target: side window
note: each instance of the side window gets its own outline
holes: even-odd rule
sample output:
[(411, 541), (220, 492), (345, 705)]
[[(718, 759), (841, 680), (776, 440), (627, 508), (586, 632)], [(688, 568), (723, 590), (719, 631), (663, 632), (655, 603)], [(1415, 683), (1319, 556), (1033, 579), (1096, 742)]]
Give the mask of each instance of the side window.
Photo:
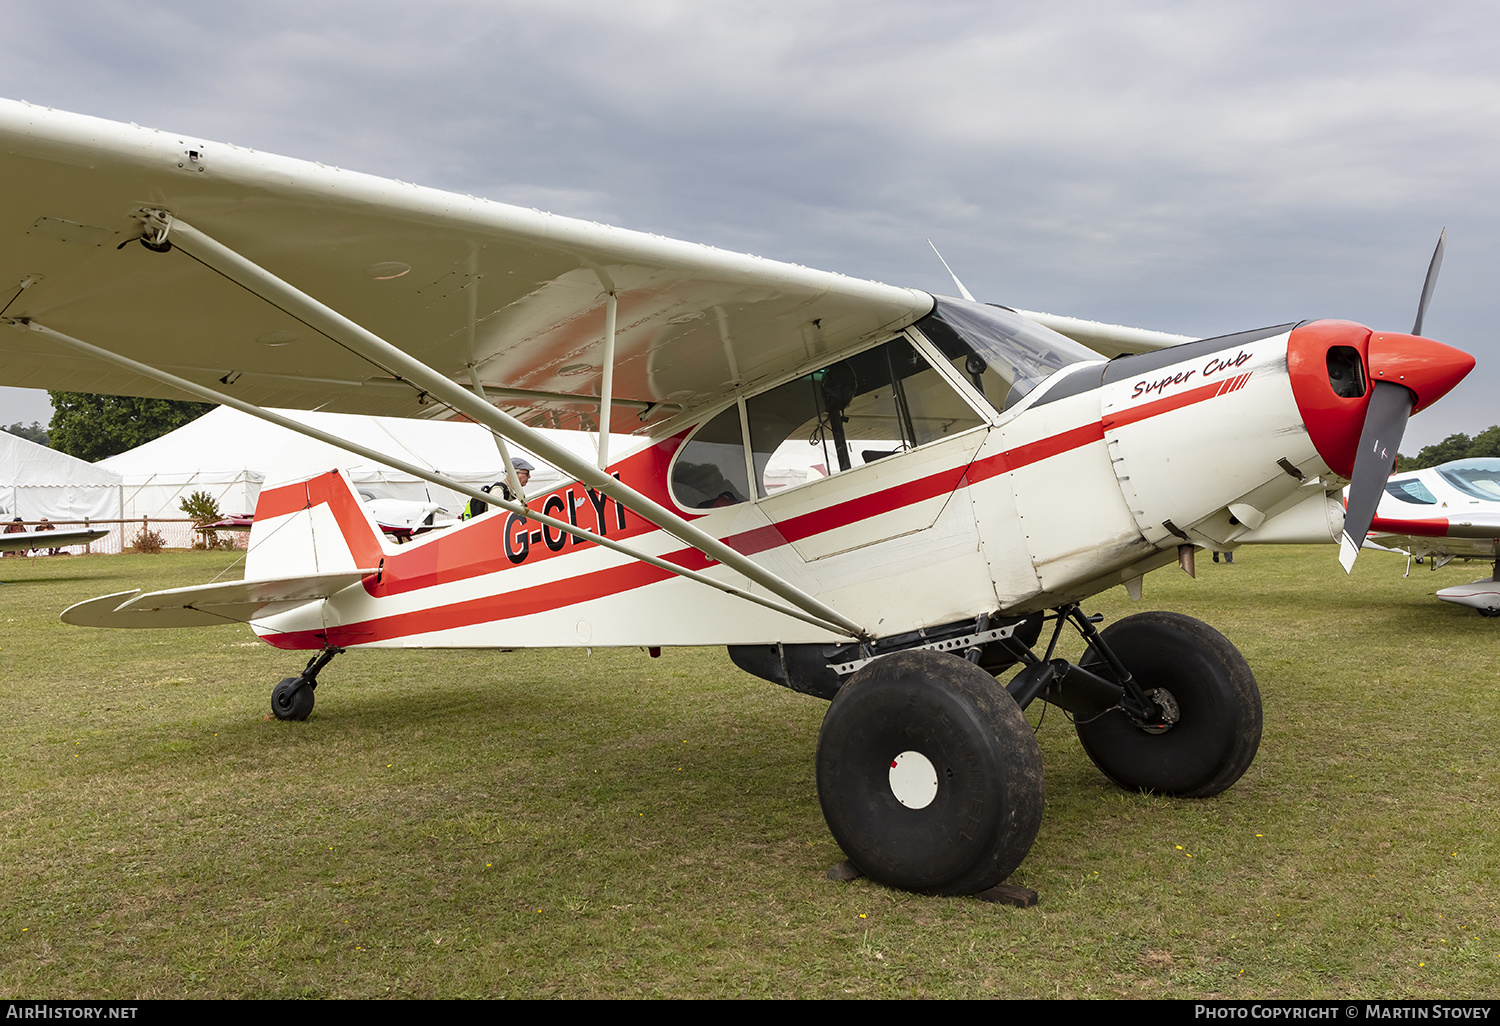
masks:
[(737, 504), (749, 498), (738, 404), (718, 414), (691, 438), (678, 456), (671, 475), (672, 490), (678, 502), (689, 508), (707, 509)]
[(775, 489), (858, 467), (980, 425), (983, 421), (936, 370), (902, 337), (879, 347), (841, 361), (749, 400), (747, 406), (758, 492), (762, 498)]
[[(984, 424), (983, 419), (903, 336), (760, 394), (746, 402), (757, 497), (763, 498), (777, 490), (859, 467)], [(738, 406), (722, 411), (694, 435), (679, 454), (672, 473), (672, 490), (679, 503), (690, 508), (711, 508), (746, 501), (749, 495)]]

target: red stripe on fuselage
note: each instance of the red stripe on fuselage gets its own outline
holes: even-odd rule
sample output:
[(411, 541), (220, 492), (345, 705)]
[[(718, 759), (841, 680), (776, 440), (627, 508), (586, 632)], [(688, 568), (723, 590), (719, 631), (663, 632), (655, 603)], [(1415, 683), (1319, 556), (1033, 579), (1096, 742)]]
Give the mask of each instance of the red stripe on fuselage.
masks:
[[(502, 510), (411, 549), (389, 555), (380, 582), (368, 581), (365, 588), (374, 597), (395, 595), (502, 571), (516, 565), (529, 565), (593, 545), (530, 519), (523, 523)], [(614, 539), (627, 539), (659, 530), (654, 524), (627, 510), (624, 530), (619, 527), (620, 506), (605, 496), (597, 506), (587, 489), (577, 482), (542, 496), (528, 496), (530, 508)], [(628, 456), (610, 469), (620, 480), (649, 498), (671, 508), (665, 492), (668, 465), (686, 432)], [(506, 530), (514, 536), (526, 534), (526, 556), (518, 563), (506, 555)], [(562, 543), (555, 551), (545, 542), (561, 538)], [(540, 540), (532, 542), (529, 535), (544, 530)], [(687, 513), (687, 520), (703, 515)], [(513, 540), (512, 552), (520, 547)]]
[(1428, 537), (1447, 537), (1449, 528), (1449, 518), (1416, 519), (1388, 518), (1376, 516), (1372, 521), (1369, 531), (1373, 533), (1384, 533)]
[(977, 483), (997, 475), (1009, 472), (1092, 443), (1103, 440), (1103, 428), (1098, 421), (1004, 451), (994, 456), (976, 461), (968, 468), (969, 483)]
[[(422, 609), (318, 631), (265, 635), (264, 640), (276, 647), (290, 649), (357, 645), (420, 634), (425, 634), (538, 613), (640, 588), (675, 576), (669, 572), (639, 561), (587, 574), (453, 604)], [(699, 559), (690, 569), (701, 569), (708, 561), (697, 552), (688, 550)]]
[[(950, 494), (959, 487), (967, 468), (961, 466), (817, 510), (725, 538), (725, 544), (747, 555), (794, 542), (884, 514), (937, 496)], [(664, 557), (678, 563), (678, 553)]]

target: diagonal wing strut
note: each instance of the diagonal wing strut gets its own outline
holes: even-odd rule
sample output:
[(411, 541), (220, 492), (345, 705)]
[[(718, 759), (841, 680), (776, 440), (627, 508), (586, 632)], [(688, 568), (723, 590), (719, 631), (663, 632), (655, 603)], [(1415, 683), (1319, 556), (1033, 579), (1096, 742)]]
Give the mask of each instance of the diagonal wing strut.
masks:
[(510, 502), (477, 491), (423, 469), (281, 417), (266, 410), (32, 322), (21, 325), (75, 349), (79, 349), (187, 391), (370, 458), (621, 552), (628, 556), (852, 637), (869, 637), (868, 632), (843, 615), (592, 464), (580, 458), (421, 362), (184, 222), (156, 213), (148, 224), (159, 241), (169, 224), (173, 248), (177, 249), (378, 366), (500, 435), (529, 449), (711, 559), (721, 563), (786, 601), (793, 609), (662, 560)]
[(221, 404), (388, 466), (551, 527), (569, 535), (595, 543), (632, 558), (822, 628), (855, 637), (866, 637), (863, 632), (844, 626), (844, 617), (835, 623), (802, 609), (778, 602), (641, 551), (610, 538), (528, 508), (521, 503), (484, 492), (432, 470), (405, 461), (294, 420), (57, 331), (34, 321), (16, 321), (14, 325), (36, 332), (63, 345), (116, 364), (212, 402)]

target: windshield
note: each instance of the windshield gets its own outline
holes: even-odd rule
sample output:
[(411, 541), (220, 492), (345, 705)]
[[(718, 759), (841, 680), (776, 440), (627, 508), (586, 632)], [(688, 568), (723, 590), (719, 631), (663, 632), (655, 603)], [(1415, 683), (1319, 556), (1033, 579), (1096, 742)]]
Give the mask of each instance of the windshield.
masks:
[(1055, 371), (1075, 363), (1104, 360), (1100, 354), (1007, 308), (945, 297), (935, 297), (935, 310), (915, 325), (998, 410), (1008, 409)]
[(1458, 461), (1438, 468), (1438, 472), (1445, 480), (1464, 493), (1482, 499), (1492, 501), (1500, 500), (1500, 458), (1480, 458)]

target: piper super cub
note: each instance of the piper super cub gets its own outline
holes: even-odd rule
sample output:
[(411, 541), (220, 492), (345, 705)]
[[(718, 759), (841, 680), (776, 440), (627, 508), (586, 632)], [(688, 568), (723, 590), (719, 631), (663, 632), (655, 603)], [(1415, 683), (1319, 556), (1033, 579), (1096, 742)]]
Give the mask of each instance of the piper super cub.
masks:
[[(1190, 568), (1195, 547), (1334, 540), (1346, 522), (1339, 490), (1353, 479), (1344, 546), (1356, 552), (1409, 413), (1435, 401), (1472, 369), (1472, 358), (1418, 334), (1380, 333), (1343, 320), (1293, 323), (1159, 348), (1180, 338), (931, 295), (122, 124), (0, 102), (1, 278), (0, 384), (209, 400), (304, 431), (490, 504), (487, 514), (399, 546), (387, 543), (341, 472), (326, 466), (267, 484), (259, 499), (243, 582), (94, 599), (64, 613), (71, 624), (136, 627), (248, 622), (271, 645), (317, 653), (272, 693), (278, 717), (306, 718), (321, 669), (343, 648), (723, 645), (749, 673), (831, 701), (816, 748), (818, 792), (831, 831), (858, 870), (891, 885), (945, 895), (977, 893), (1003, 881), (1032, 846), (1044, 804), (1039, 750), (1021, 711), (1038, 698), (1067, 710), (1093, 762), (1120, 785), (1186, 796), (1210, 796), (1235, 783), (1256, 755), (1263, 720), (1256, 682), (1240, 653), (1210, 626), (1176, 613), (1143, 613), (1098, 632), (1077, 603), (1117, 584), (1138, 596), (1144, 573), (1178, 561)], [(514, 474), (489, 494), (280, 418), (265, 406), (473, 420), (494, 432), (506, 466), (513, 442), (577, 478), (569, 487), (527, 495)], [(560, 448), (536, 427), (600, 430), (597, 463)], [(1052, 657), (1065, 623), (1091, 642), (1079, 665)], [(642, 434), (649, 443), (622, 460), (609, 460), (609, 431)], [(802, 467), (799, 484), (770, 467)]]

